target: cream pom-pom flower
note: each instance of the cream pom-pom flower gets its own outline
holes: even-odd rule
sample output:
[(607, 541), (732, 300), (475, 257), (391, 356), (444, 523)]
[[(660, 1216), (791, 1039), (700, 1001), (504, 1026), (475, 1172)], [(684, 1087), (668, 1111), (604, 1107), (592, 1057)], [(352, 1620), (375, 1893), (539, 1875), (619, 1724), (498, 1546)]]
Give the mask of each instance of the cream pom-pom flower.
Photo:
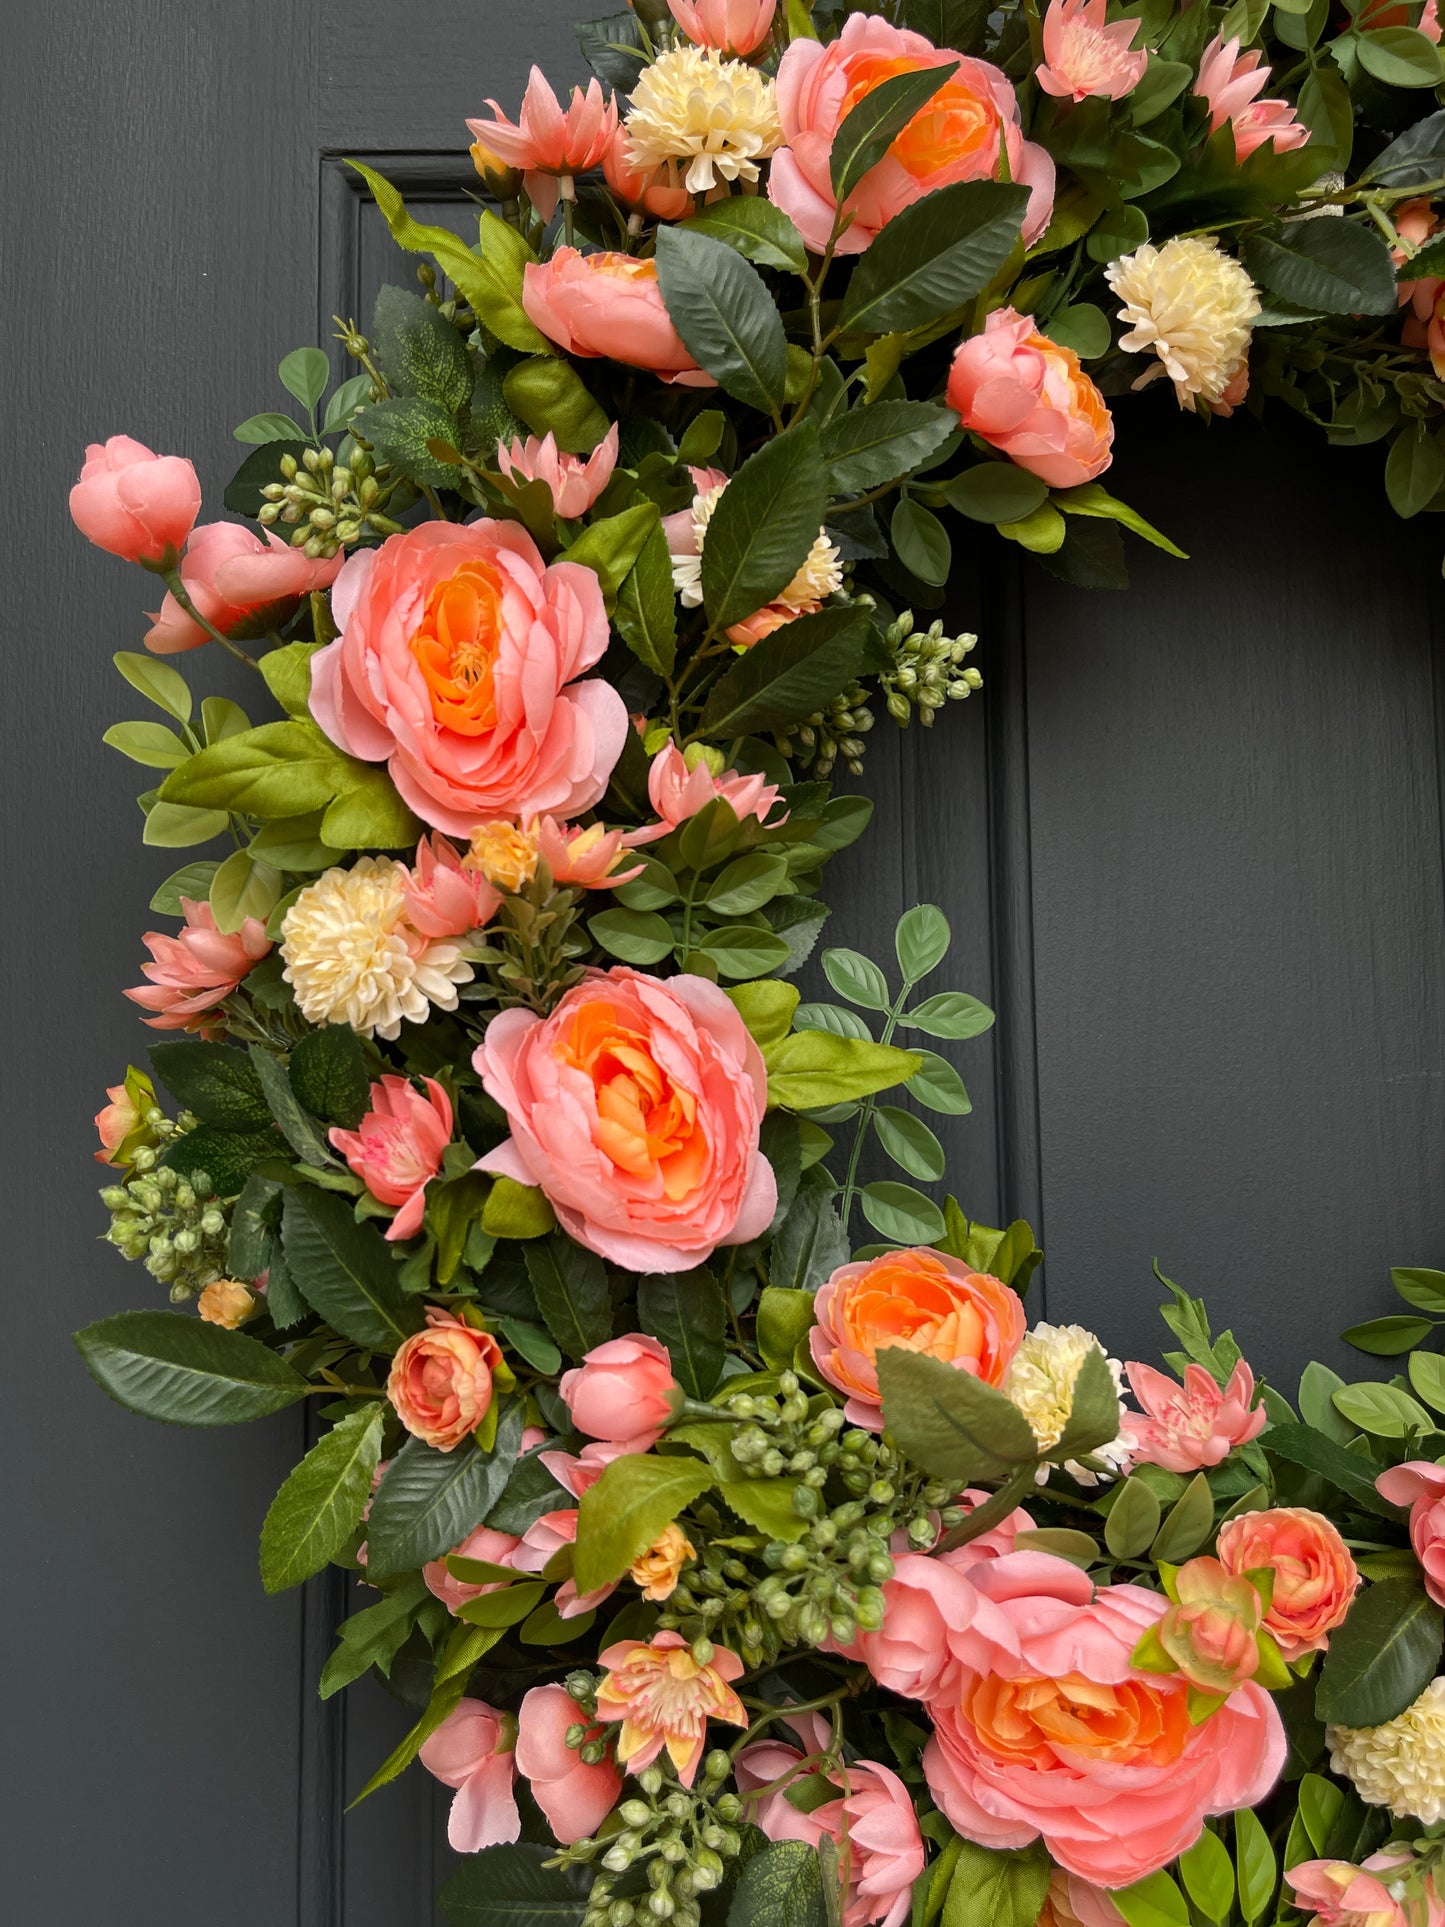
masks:
[[(1072, 1412), (1074, 1389), (1080, 1368), (1091, 1349), (1103, 1353), (1117, 1391), (1122, 1395), (1122, 1364), (1105, 1353), (1097, 1336), (1079, 1325), (1056, 1326), (1041, 1322), (1027, 1332), (1014, 1356), (1001, 1391), (1028, 1421), (1041, 1450), (1049, 1450), (1062, 1437)], [(1122, 1471), (1129, 1459), (1129, 1445), (1120, 1437), (1089, 1454), (1113, 1472)], [(1065, 1468), (1082, 1486), (1099, 1483), (1096, 1472), (1078, 1462), (1068, 1461)], [(1041, 1467), (1040, 1482), (1047, 1478), (1048, 1467)]]
[(665, 52), (639, 75), (626, 123), (634, 166), (643, 171), (663, 167), (674, 184), (681, 169), (681, 184), (691, 193), (703, 193), (725, 182), (758, 180), (758, 162), (772, 154), (783, 142), (773, 81), (744, 63), (708, 49), (682, 45)]
[[(811, 611), (841, 588), (843, 579), (841, 554), (822, 526), (797, 573), (775, 599), (776, 604), (793, 613)], [(685, 607), (698, 607), (702, 604), (701, 557), (709, 522), (727, 485), (725, 481), (696, 496), (691, 509), (693, 551), (672, 554), (674, 587)]]
[(1121, 304), (1120, 317), (1130, 327), (1118, 344), (1128, 352), (1154, 351), (1160, 364), (1134, 384), (1140, 388), (1162, 371), (1170, 377), (1181, 407), (1228, 405), (1226, 393), (1247, 362), (1253, 323), (1261, 311), (1257, 290), (1242, 266), (1211, 237), (1177, 236), (1158, 247), (1148, 244), (1108, 265), (1105, 276)]
[(403, 866), (389, 858), (363, 857), (350, 869), (333, 868), (302, 890), (282, 923), (283, 977), (292, 985), (301, 1014), (312, 1024), (345, 1023), (362, 1035), (396, 1039), (403, 1021), (424, 1022), (433, 1006), (449, 1010), (457, 1007), (457, 985), (471, 980), (472, 969), (455, 943), (426, 939), (407, 922)]
[(1401, 1715), (1377, 1726), (1357, 1729), (1330, 1724), (1325, 1731), (1334, 1772), (1350, 1781), (1367, 1804), (1383, 1807), (1399, 1818), (1416, 1818), (1430, 1825), (1445, 1819), (1445, 1677), (1436, 1677)]

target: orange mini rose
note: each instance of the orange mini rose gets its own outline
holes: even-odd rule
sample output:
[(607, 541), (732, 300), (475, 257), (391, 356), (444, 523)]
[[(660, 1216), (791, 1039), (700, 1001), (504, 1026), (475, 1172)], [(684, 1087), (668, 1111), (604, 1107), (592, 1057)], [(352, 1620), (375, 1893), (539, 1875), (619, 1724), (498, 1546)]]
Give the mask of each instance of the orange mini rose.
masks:
[(485, 1419), (493, 1398), (493, 1372), (502, 1362), (501, 1350), (492, 1336), (462, 1323), (443, 1310), (428, 1308), (426, 1329), (406, 1339), (394, 1356), (386, 1391), (405, 1429), (439, 1451), (451, 1451)]
[(1275, 1639), (1286, 1662), (1327, 1647), (1329, 1634), (1344, 1622), (1359, 1583), (1358, 1569), (1340, 1534), (1328, 1519), (1308, 1508), (1277, 1508), (1243, 1515), (1225, 1524), (1218, 1537), (1217, 1554), (1220, 1564), (1233, 1576), (1265, 1568), (1273, 1574), (1272, 1598), (1263, 1618), (1264, 1629)]
[(1025, 1332), (1025, 1316), (1019, 1296), (993, 1276), (970, 1271), (962, 1262), (930, 1247), (918, 1247), (839, 1267), (819, 1290), (815, 1301), (817, 1322), (808, 1336), (813, 1359), (824, 1379), (847, 1395), (846, 1414), (854, 1423), (880, 1430), (882, 1418), (876, 1367), (877, 1351), (892, 1346), (918, 1351), (969, 1372), (995, 1387), (1001, 1383)]

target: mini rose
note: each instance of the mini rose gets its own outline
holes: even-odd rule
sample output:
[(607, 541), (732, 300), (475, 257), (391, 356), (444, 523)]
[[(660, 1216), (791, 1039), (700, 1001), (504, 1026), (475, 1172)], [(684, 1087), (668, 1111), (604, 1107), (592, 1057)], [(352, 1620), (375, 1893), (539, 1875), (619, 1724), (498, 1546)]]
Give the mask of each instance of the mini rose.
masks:
[(595, 1833), (620, 1796), (623, 1781), (609, 1758), (589, 1766), (567, 1742), (568, 1729), (584, 1723), (575, 1703), (560, 1685), (533, 1687), (524, 1697), (519, 1710), (515, 1760), (557, 1841), (567, 1846)]
[(387, 1074), (371, 1086), (371, 1108), (354, 1132), (335, 1126), (328, 1136), (373, 1197), (399, 1208), (385, 1234), (392, 1241), (413, 1236), (421, 1227), (425, 1208), (425, 1187), (441, 1168), (442, 1155), (451, 1137), (453, 1118), (451, 1100), (434, 1079), (424, 1078), (425, 1097), (405, 1078)]
[(1410, 1537), (1415, 1554), (1422, 1568), (1427, 1592), (1437, 1604), (1445, 1604), (1445, 1467), (1428, 1461), (1410, 1461), (1381, 1473), (1375, 1482), (1379, 1493), (1391, 1504), (1410, 1507)]
[(991, 312), (981, 333), (963, 340), (955, 352), (946, 390), (947, 403), (957, 412), (962, 424), (1055, 488), (1077, 487), (1102, 473), (1112, 460), (1113, 419), (1099, 390), (1082, 370), (1076, 353), (1039, 333), (1029, 318), (1006, 307)]
[(214, 1280), (205, 1286), (199, 1295), (197, 1309), (202, 1320), (229, 1330), (237, 1329), (252, 1315), (256, 1306), (256, 1299), (251, 1289), (243, 1282), (227, 1278)]
[(443, 1784), (457, 1789), (449, 1814), (448, 1840), (459, 1853), (477, 1853), (488, 1847), (515, 1841), (520, 1833), (520, 1819), (513, 1788), (516, 1725), (511, 1717), (477, 1699), (463, 1698), (457, 1707), (421, 1745), (419, 1756), (423, 1765)]
[(674, 1522), (668, 1525), (659, 1539), (631, 1566), (629, 1576), (640, 1589), (644, 1599), (660, 1603), (671, 1597), (676, 1588), (681, 1572), (688, 1561), (696, 1556), (695, 1548), (678, 1525)]
[(503, 1359), (495, 1338), (459, 1321), (449, 1313), (433, 1307), (426, 1311), (426, 1329), (405, 1339), (394, 1356), (387, 1384), (388, 1396), (406, 1430), (438, 1450), (449, 1451), (460, 1445), (486, 1416), (493, 1398), (493, 1372)]
[(1274, 1581), (1263, 1624), (1287, 1662), (1326, 1648), (1329, 1634), (1346, 1620), (1359, 1580), (1358, 1568), (1338, 1531), (1327, 1518), (1307, 1508), (1275, 1508), (1242, 1515), (1228, 1522), (1217, 1535), (1217, 1557), (1226, 1571), (1237, 1576), (1267, 1568)]
[(80, 478), (69, 496), (70, 513), (81, 533), (97, 546), (130, 562), (161, 563), (183, 547), (194, 525), (201, 503), (201, 488), (193, 465), (186, 458), (159, 455), (128, 436), (113, 436), (103, 444), (89, 444)]
[(574, 248), (562, 246), (544, 263), (529, 263), (524, 270), (522, 301), (527, 315), (542, 333), (570, 353), (585, 358), (601, 357), (652, 372), (662, 380), (692, 386), (715, 386), (687, 351), (668, 314), (661, 295), (655, 261), (619, 253), (601, 252), (584, 256)]
[(681, 1396), (673, 1376), (669, 1352), (657, 1339), (641, 1334), (633, 1334), (606, 1342), (588, 1352), (580, 1365), (562, 1375), (559, 1388), (578, 1430), (591, 1438), (612, 1442), (636, 1440), (638, 1450), (648, 1450), (676, 1415)]

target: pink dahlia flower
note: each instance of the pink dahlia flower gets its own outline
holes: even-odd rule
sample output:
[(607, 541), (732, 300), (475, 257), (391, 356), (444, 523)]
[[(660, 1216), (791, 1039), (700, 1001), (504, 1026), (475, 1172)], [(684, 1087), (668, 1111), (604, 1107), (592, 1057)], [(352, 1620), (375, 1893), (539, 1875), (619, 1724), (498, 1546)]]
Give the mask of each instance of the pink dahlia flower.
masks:
[(619, 441), (619, 426), (615, 422), (588, 458), (559, 452), (553, 432), (542, 438), (530, 435), (525, 443), (515, 437), (509, 446), (504, 440), (498, 442), (497, 457), (501, 471), (519, 485), (538, 480), (545, 482), (551, 494), (556, 515), (570, 520), (580, 517), (592, 506), (611, 478), (616, 463)]
[(157, 1014), (144, 1020), (154, 1029), (207, 1031), (205, 1018), (238, 989), (247, 974), (273, 947), (260, 920), (248, 916), (237, 932), (229, 934), (218, 931), (211, 905), (181, 898), (186, 926), (175, 936), (157, 932), (144, 933), (143, 940), (154, 960), (141, 967), (150, 984), (125, 990), (126, 997)]
[(1225, 41), (1217, 34), (1204, 49), (1193, 92), (1208, 103), (1211, 133), (1230, 122), (1234, 135), (1236, 158), (1241, 163), (1263, 143), (1272, 141), (1276, 152), (1283, 153), (1302, 146), (1309, 140), (1309, 128), (1297, 122), (1295, 108), (1283, 99), (1257, 99), (1272, 73), (1258, 48), (1241, 54), (1238, 37)]
[(1220, 1463), (1231, 1451), (1257, 1437), (1269, 1420), (1263, 1405), (1252, 1409), (1255, 1388), (1252, 1370), (1241, 1359), (1222, 1390), (1206, 1369), (1192, 1362), (1186, 1366), (1182, 1386), (1154, 1368), (1138, 1362), (1130, 1362), (1125, 1369), (1132, 1392), (1144, 1408), (1146, 1417), (1124, 1410), (1121, 1425), (1136, 1463), (1152, 1463), (1182, 1475)]
[(194, 467), (187, 458), (159, 455), (128, 436), (113, 436), (103, 444), (88, 444), (81, 476), (69, 494), (70, 514), (81, 533), (97, 546), (130, 562), (159, 563), (182, 548), (194, 525), (201, 504), (201, 489)]
[(421, 1095), (407, 1077), (386, 1074), (371, 1086), (371, 1108), (354, 1131), (335, 1126), (329, 1133), (330, 1141), (374, 1198), (399, 1208), (385, 1234), (392, 1241), (411, 1237), (421, 1228), (425, 1206), (425, 1186), (440, 1170), (443, 1153), (452, 1136), (453, 1116), (451, 1100), (441, 1085), (431, 1078), (423, 1079), (427, 1095)]
[(1090, 96), (1118, 101), (1131, 92), (1145, 73), (1149, 56), (1147, 48), (1132, 50), (1142, 22), (1130, 18), (1106, 24), (1106, 0), (1051, 0), (1042, 29), (1044, 62), (1035, 73), (1039, 86), (1049, 94), (1078, 101)]
[(740, 822), (752, 817), (763, 823), (779, 799), (780, 790), (760, 774), (743, 775), (732, 769), (715, 776), (701, 759), (690, 768), (683, 754), (670, 741), (653, 757), (648, 774), (648, 795), (660, 821), (627, 833), (624, 841), (636, 848), (668, 835), (719, 796), (725, 798)]
[(585, 92), (576, 86), (565, 111), (541, 69), (533, 64), (517, 122), (512, 123), (495, 100), (488, 100), (494, 119), (469, 119), (466, 124), (477, 141), (501, 162), (523, 171), (528, 195), (544, 222), (556, 211), (559, 176), (568, 179), (600, 164), (619, 125), (616, 102), (604, 96), (599, 80), (591, 79)]
[(560, 1685), (544, 1685), (528, 1690), (519, 1708), (516, 1761), (555, 1838), (565, 1846), (594, 1834), (620, 1798), (623, 1780), (609, 1758), (592, 1765), (583, 1761), (578, 1750), (567, 1746), (568, 1729), (583, 1722), (576, 1705)]
[(464, 1698), (453, 1713), (422, 1743), (419, 1755), (423, 1765), (443, 1784), (458, 1789), (449, 1813), (448, 1840), (457, 1853), (477, 1853), (489, 1847), (516, 1841), (520, 1832), (520, 1818), (514, 1793), (515, 1721), (479, 1699)]
[[(203, 618), (227, 636), (241, 638), (263, 634), (287, 618), (304, 595), (331, 586), (344, 562), (344, 553), (314, 561), (267, 530), (260, 536), (238, 524), (219, 522), (204, 525), (193, 532), (179, 566), (183, 588)], [(143, 642), (154, 654), (178, 653), (210, 641), (209, 632), (168, 592)]]

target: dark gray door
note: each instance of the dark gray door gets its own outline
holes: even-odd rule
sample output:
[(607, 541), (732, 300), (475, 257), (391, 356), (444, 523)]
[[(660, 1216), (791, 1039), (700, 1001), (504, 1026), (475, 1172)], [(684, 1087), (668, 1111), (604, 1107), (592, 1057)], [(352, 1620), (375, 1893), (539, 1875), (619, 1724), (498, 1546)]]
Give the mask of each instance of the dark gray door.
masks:
[[(298, 1420), (213, 1435), (151, 1428), (101, 1400), (67, 1343), (72, 1327), (145, 1298), (146, 1279), (101, 1248), (88, 1117), (146, 1039), (119, 990), (136, 979), (145, 901), (169, 862), (138, 844), (131, 771), (97, 742), (126, 705), (108, 655), (135, 644), (147, 585), (72, 536), (63, 505), (86, 439), (121, 431), (197, 459), (213, 514), (235, 456), (229, 424), (278, 401), (275, 360), (410, 271), (340, 163), (346, 153), (376, 160), (429, 218), (458, 218), (469, 172), (462, 121), (490, 94), (513, 106), (534, 58), (559, 80), (578, 71), (569, 29), (584, 0), (265, 0), (9, 0), (0, 76), (11, 473), (5, 531), (4, 772), (9, 849), (5, 991), (6, 1442), (13, 1528), (6, 1549), (6, 1915), (24, 1926), (423, 1927), (445, 1859), (432, 1788), (416, 1771), (343, 1822), (340, 1810), (406, 1723), (383, 1694), (320, 1707), (313, 1687), (345, 1589), (265, 1600), (252, 1553), (265, 1504), (302, 1443)], [(869, 752), (875, 829), (832, 873), (833, 937), (885, 955), (897, 910), (918, 898), (942, 903), (957, 933), (954, 978), (998, 1007), (1000, 1027), (962, 1058), (977, 1109), (948, 1133), (953, 1183), (980, 1217), (1024, 1213), (1044, 1232), (1048, 1316), (1091, 1324), (1126, 1357), (1158, 1349), (1152, 1258), (1234, 1322), (1250, 1356), (1289, 1386), (1307, 1345), (1336, 1359), (1339, 1327), (1387, 1307), (1389, 1263), (1440, 1263), (1445, 1250), (1439, 642), (1441, 603), (1434, 528), (1396, 523), (1381, 503), (1377, 455), (1332, 453), (1292, 423), (1182, 421), (1157, 393), (1122, 405), (1114, 485), (1194, 554), (1187, 566), (1136, 547), (1130, 596), (1085, 596), (983, 544), (959, 562), (957, 615), (980, 632), (985, 693), (930, 732), (876, 729)], [(206, 686), (242, 693), (209, 661)]]

